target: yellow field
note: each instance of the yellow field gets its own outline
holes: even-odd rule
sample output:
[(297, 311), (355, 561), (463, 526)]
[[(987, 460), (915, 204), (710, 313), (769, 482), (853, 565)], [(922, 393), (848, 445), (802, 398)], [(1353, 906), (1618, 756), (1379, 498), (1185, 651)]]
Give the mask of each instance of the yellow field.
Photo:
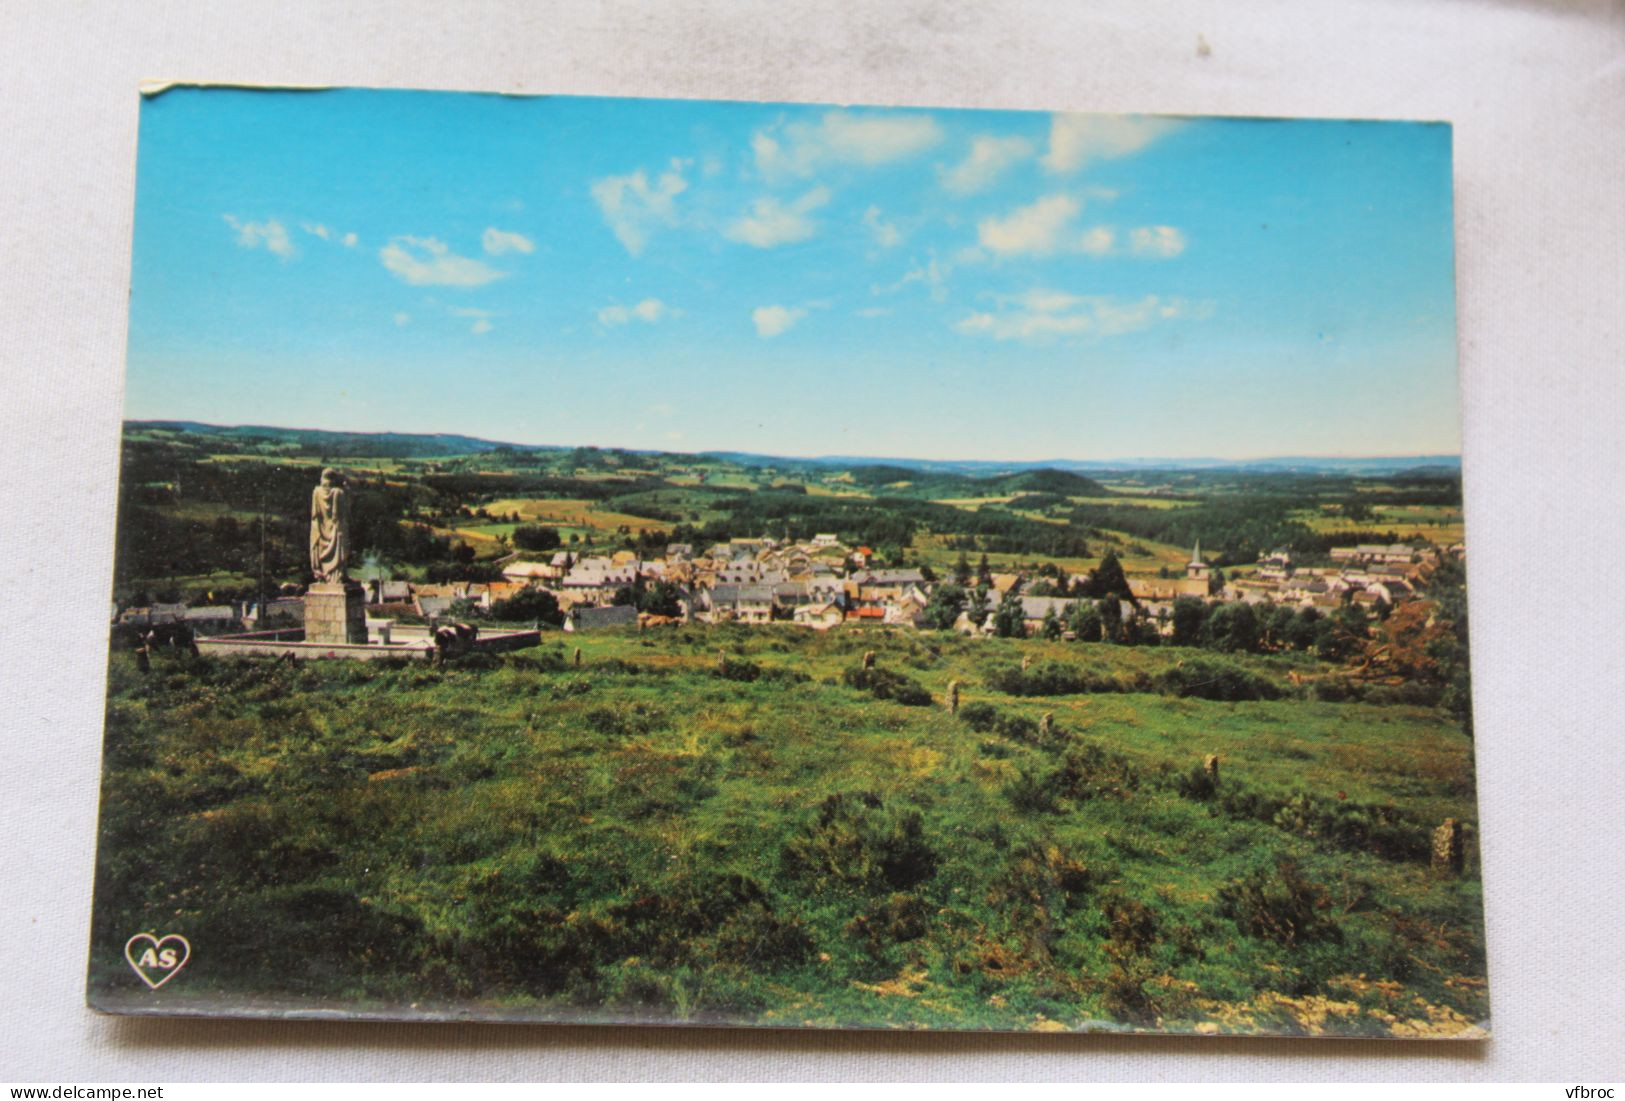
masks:
[(1070, 500), (1079, 504), (1116, 505), (1126, 505), (1154, 509), (1171, 509), (1193, 507), (1200, 502), (1190, 500), (1174, 499), (1152, 495), (1122, 495), (1109, 497), (1071, 497)]
[(969, 498), (939, 498), (934, 503), (952, 506), (975, 512), (982, 505), (1007, 504), (1015, 499), (1015, 495), (1004, 496)]
[(493, 502), (485, 508), (494, 515), (504, 516), (517, 512), (524, 521), (558, 527), (572, 527), (585, 531), (616, 531), (623, 526), (632, 532), (669, 527), (666, 522), (602, 509), (593, 502), (579, 499), (545, 499), (509, 498)]
[[(1053, 562), (1071, 575), (1093, 571), (1108, 549), (1116, 552), (1126, 574), (1133, 576), (1156, 575), (1161, 567), (1166, 566), (1174, 576), (1183, 576), (1185, 564), (1189, 561), (1190, 550), (1133, 537), (1123, 533), (1113, 533), (1124, 541), (1119, 545), (1091, 539), (1091, 548), (1098, 548), (1094, 555), (1087, 557), (1056, 557), (1042, 555), (989, 552), (986, 556), (993, 572), (1005, 572), (1018, 565)], [(942, 576), (947, 576), (960, 552), (949, 547), (946, 538), (933, 535), (916, 536), (913, 548)], [(1142, 555), (1129, 554), (1127, 548), (1132, 545), (1142, 547), (1150, 553)], [(980, 559), (981, 552), (971, 552), (966, 555), (973, 569)]]
[(314, 457), (249, 454), (215, 454), (203, 461), (214, 463), (269, 463), (281, 466), (300, 466), (318, 468), (324, 465), (341, 465), (346, 472), (372, 474), (390, 474), (400, 472), (403, 468), (401, 463), (392, 460), (370, 459), (360, 462), (345, 460), (336, 464)]
[(1355, 521), (1341, 515), (1306, 510), (1293, 514), (1293, 518), (1301, 521), (1317, 533), (1332, 534), (1348, 531), (1394, 531), (1401, 540), (1424, 539), (1445, 547), (1464, 540), (1464, 525), (1462, 511), (1455, 507), (1420, 505), (1416, 506), (1376, 506), (1372, 520)]

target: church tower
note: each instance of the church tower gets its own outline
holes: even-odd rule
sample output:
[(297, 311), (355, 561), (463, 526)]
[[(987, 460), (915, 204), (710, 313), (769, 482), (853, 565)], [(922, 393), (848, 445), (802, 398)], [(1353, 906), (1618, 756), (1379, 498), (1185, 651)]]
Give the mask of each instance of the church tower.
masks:
[(1200, 559), (1200, 543), (1198, 538), (1194, 546), (1192, 558), (1187, 565), (1187, 579), (1206, 582), (1210, 576), (1210, 567)]

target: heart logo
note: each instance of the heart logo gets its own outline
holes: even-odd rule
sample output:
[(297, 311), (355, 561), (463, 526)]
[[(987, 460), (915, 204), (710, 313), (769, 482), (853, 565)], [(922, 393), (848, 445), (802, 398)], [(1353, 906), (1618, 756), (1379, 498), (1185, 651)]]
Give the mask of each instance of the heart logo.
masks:
[(150, 933), (138, 933), (125, 943), (125, 956), (133, 970), (154, 991), (175, 976), (188, 961), (190, 954), (190, 945), (186, 938), (178, 934), (169, 934), (160, 938)]

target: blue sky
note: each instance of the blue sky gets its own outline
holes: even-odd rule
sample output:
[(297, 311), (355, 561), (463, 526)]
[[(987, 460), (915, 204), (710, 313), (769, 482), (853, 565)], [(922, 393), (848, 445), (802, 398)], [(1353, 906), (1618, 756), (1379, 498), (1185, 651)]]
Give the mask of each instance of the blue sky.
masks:
[(1459, 451), (1449, 129), (1441, 124), (1199, 119), (373, 91), (283, 92), (177, 88), (142, 103), (126, 416), (374, 431), (457, 432), (525, 443), (999, 460), (1212, 456), (1445, 454)]

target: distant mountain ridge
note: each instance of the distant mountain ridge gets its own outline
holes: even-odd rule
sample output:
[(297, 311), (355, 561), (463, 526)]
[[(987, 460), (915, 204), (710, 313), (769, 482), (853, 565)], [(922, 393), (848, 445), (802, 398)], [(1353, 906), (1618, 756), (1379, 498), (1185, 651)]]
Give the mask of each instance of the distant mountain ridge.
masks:
[[(1449, 477), (1460, 476), (1460, 455), (1424, 455), (1347, 457), (1285, 456), (1243, 460), (1214, 458), (1133, 457), (1108, 460), (1055, 459), (1039, 461), (945, 460), (840, 455), (790, 457), (738, 451), (673, 452), (668, 450), (603, 447), (599, 449), (642, 455), (690, 455), (750, 466), (892, 469), (903, 473), (887, 481), (903, 481), (911, 472), (984, 478), (1045, 472), (1052, 491), (1067, 492), (1051, 475), (1114, 471), (1198, 470), (1267, 473), (1329, 473)], [(127, 420), (125, 426), (241, 438), (260, 437), (341, 455), (405, 458), (453, 457), (502, 450), (526, 452), (575, 450), (563, 445), (509, 443), (459, 434), (358, 432), (257, 425), (226, 426), (185, 420)], [(1088, 487), (1071, 488), (1073, 495), (1090, 492)], [(1037, 492), (1040, 483), (1019, 487)]]

